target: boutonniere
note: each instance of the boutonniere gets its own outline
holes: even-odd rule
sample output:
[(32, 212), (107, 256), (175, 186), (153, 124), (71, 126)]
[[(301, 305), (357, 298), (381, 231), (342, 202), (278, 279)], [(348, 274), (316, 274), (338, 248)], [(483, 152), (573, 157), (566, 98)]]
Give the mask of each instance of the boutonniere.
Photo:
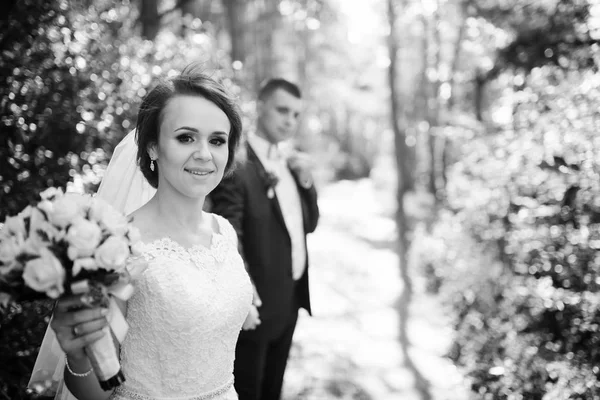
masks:
[(275, 193), (275, 186), (278, 184), (279, 180), (278, 176), (274, 173), (270, 171), (266, 171), (265, 178), (265, 187), (267, 192), (267, 196), (270, 200), (274, 197)]

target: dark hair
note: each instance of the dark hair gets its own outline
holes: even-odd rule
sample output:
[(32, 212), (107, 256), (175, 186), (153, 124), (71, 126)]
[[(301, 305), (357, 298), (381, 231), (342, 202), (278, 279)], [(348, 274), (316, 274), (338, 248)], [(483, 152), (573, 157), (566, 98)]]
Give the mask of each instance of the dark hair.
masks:
[(242, 123), (238, 107), (233, 98), (222, 85), (202, 72), (201, 68), (193, 64), (183, 69), (180, 75), (161, 82), (145, 96), (139, 108), (136, 126), (136, 138), (138, 147), (137, 162), (144, 176), (155, 189), (158, 185), (158, 166), (153, 172), (150, 168), (151, 159), (147, 151), (150, 144), (158, 143), (160, 125), (164, 109), (170, 100), (179, 95), (188, 95), (202, 97), (218, 106), (226, 115), (231, 125), (228, 142), (229, 157), (225, 169), (225, 176), (233, 171), (236, 150), (240, 141), (242, 129)]
[(272, 78), (263, 83), (260, 88), (258, 94), (258, 99), (263, 101), (270, 97), (277, 89), (281, 89), (298, 98), (302, 98), (301, 91), (297, 85), (289, 81), (282, 78)]

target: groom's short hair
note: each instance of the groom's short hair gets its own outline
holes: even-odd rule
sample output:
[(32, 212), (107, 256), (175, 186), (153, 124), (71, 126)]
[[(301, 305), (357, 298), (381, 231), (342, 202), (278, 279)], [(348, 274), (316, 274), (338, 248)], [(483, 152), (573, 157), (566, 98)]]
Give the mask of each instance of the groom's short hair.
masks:
[(225, 169), (225, 175), (231, 173), (235, 164), (235, 155), (242, 133), (242, 122), (239, 109), (234, 99), (227, 91), (224, 86), (204, 73), (201, 67), (195, 63), (183, 69), (180, 75), (158, 83), (143, 99), (138, 114), (136, 129), (136, 136), (138, 147), (137, 161), (144, 176), (153, 187), (158, 187), (158, 168), (150, 169), (151, 160), (147, 150), (151, 144), (158, 144), (159, 131), (165, 108), (169, 101), (179, 95), (188, 95), (202, 97), (213, 103), (225, 113), (231, 125), (228, 141), (229, 156)]
[(272, 78), (265, 81), (260, 87), (258, 93), (258, 98), (260, 101), (264, 101), (268, 99), (276, 90), (281, 89), (285, 91), (293, 96), (297, 98), (302, 98), (302, 94), (300, 88), (294, 83), (282, 78)]

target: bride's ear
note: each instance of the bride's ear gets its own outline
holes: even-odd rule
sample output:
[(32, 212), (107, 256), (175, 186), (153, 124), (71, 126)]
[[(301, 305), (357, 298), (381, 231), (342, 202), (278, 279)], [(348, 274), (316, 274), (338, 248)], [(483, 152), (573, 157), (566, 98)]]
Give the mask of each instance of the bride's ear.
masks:
[(152, 143), (147, 145), (147, 152), (151, 160), (156, 160), (158, 155), (157, 149), (157, 145), (156, 143)]

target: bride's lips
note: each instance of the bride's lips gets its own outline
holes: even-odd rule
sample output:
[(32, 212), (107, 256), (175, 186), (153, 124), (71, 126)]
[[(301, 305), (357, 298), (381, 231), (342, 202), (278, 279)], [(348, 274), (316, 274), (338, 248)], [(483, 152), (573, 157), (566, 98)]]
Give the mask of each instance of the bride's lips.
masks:
[(195, 176), (205, 176), (209, 175), (214, 172), (214, 170), (204, 169), (184, 168), (185, 171)]

